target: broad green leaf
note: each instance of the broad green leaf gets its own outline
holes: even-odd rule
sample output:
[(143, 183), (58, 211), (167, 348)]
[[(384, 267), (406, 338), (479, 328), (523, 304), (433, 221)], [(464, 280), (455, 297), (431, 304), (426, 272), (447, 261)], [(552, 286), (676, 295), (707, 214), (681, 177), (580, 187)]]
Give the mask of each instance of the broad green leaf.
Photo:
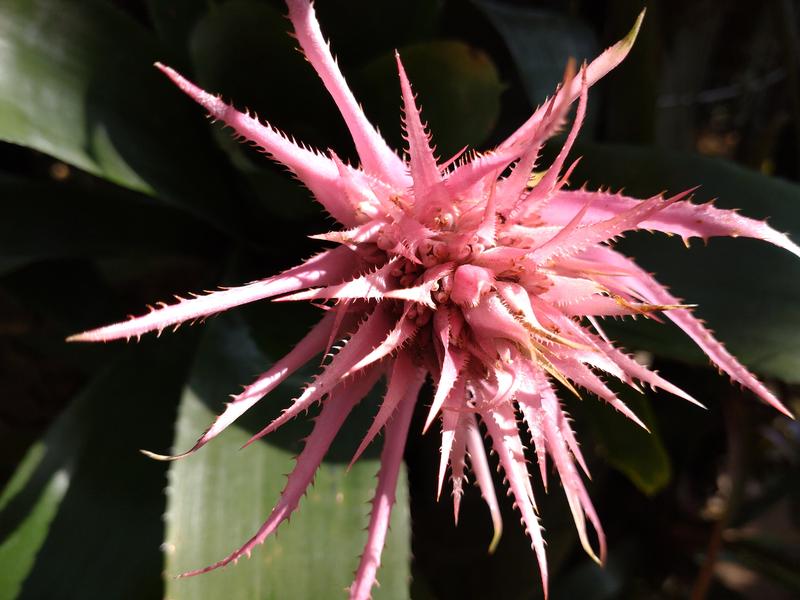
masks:
[(206, 225), (187, 214), (168, 207), (150, 202), (144, 197), (112, 186), (93, 187), (24, 179), (0, 174), (0, 196), (5, 199), (4, 217), (0, 222), (0, 257), (10, 266), (43, 259), (83, 257), (185, 255), (208, 252), (218, 235)]
[[(679, 297), (698, 306), (696, 312), (740, 360), (756, 371), (791, 382), (800, 382), (800, 261), (786, 252), (756, 240), (712, 238), (706, 245), (697, 240), (688, 251), (678, 239), (669, 239), (662, 235), (638, 234), (627, 239), (618, 247), (650, 271)], [(800, 186), (778, 179), (765, 176), (722, 160), (646, 147), (599, 145), (583, 145), (576, 152), (584, 156), (570, 181), (576, 186), (588, 181), (590, 188), (602, 185), (616, 189), (624, 187), (627, 195), (644, 197), (666, 190), (676, 192), (700, 185), (694, 197), (697, 202), (718, 198), (716, 205), (725, 208), (738, 208), (746, 216), (759, 219), (768, 218), (772, 226), (789, 234), (795, 242), (800, 241)], [(679, 360), (707, 365), (707, 360), (675, 326), (640, 320), (620, 327), (608, 320), (609, 329), (632, 349), (644, 349)]]
[[(404, 46), (398, 50), (417, 97), (417, 103), (432, 135), (432, 140), (444, 161), (467, 144), (475, 148), (491, 133), (500, 112), (500, 96), (504, 88), (496, 68), (490, 57), (480, 50), (458, 41), (435, 41)], [(401, 104), (396, 62), (393, 52), (382, 55), (366, 64), (353, 78), (354, 86), (367, 114), (380, 126), (380, 130), (394, 148), (405, 148), (401, 133)]]
[(617, 390), (619, 398), (651, 429), (649, 433), (595, 397), (587, 397), (581, 402), (570, 402), (569, 406), (576, 416), (579, 423), (586, 427), (596, 440), (599, 452), (603, 455), (610, 465), (623, 473), (639, 490), (648, 495), (652, 495), (662, 490), (671, 480), (671, 462), (660, 436), (655, 416), (648, 397), (628, 388), (621, 388)]
[(98, 375), (57, 420), (45, 437), (32, 448), (0, 498), (0, 599), (22, 598), (100, 599), (106, 598), (155, 599), (161, 597), (162, 560), (158, 549), (163, 539), (165, 466), (150, 462), (137, 452), (138, 447), (169, 444), (182, 379), (185, 374), (188, 336), (181, 336), (167, 342), (131, 348)]
[[(315, 481), (290, 522), (282, 524), (276, 536), (254, 551), (251, 558), (217, 571), (187, 579), (172, 579), (176, 574), (216, 562), (249, 539), (268, 516), (285, 483), (285, 475), (294, 466), (293, 458), (302, 447), (302, 439), (311, 429), (307, 418), (301, 417), (265, 440), (239, 451), (252, 434), (287, 405), (305, 380), (298, 376), (262, 401), (260, 406), (196, 454), (171, 464), (169, 479), (166, 547), (167, 597), (174, 599), (307, 599), (344, 597), (366, 540), (365, 528), (378, 465), (376, 459), (362, 459), (348, 472), (346, 462), (364, 430), (363, 416), (353, 415), (357, 423), (343, 429)], [(220, 319), (209, 328), (181, 403), (174, 449), (188, 448), (214, 418), (226, 397), (270, 364), (253, 343), (246, 328), (234, 319)], [(407, 493), (402, 475), (391, 527), (378, 576), (381, 586), (375, 590), (375, 598), (397, 599), (408, 598), (409, 548)], [(273, 329), (280, 338), (286, 319), (275, 319)], [(290, 323), (300, 336), (306, 325)]]
[(169, 60), (149, 32), (108, 4), (92, 1), (77, 3), (62, 0), (7, 0), (0, 4), (0, 139), (30, 147), (118, 184), (155, 195), (207, 218), (214, 217), (220, 226), (229, 226), (232, 204), (201, 114), (152, 67), (154, 60)]
[(504, 2), (500, 0), (472, 0), (484, 12), (503, 38), (515, 62), (531, 104), (535, 106), (541, 104), (554, 90), (563, 77), (564, 70), (570, 57), (579, 61), (592, 59), (597, 53), (597, 43), (590, 28), (575, 18), (549, 10), (520, 3)]

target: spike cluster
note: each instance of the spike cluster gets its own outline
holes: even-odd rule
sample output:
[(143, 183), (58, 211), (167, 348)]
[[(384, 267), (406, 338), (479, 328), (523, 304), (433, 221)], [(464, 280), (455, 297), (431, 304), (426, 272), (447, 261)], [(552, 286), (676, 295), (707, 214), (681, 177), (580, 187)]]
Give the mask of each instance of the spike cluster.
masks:
[[(612, 247), (613, 240), (629, 230), (644, 229), (691, 237), (744, 236), (765, 240), (800, 256), (800, 248), (765, 224), (711, 206), (691, 204), (688, 192), (639, 200), (612, 193), (564, 190), (571, 168), (563, 168), (585, 114), (588, 88), (625, 57), (637, 33), (641, 16), (629, 35), (577, 72), (570, 68), (556, 94), (495, 150), (438, 164), (399, 55), (397, 62), (404, 109), (407, 160), (392, 152), (366, 119), (340, 73), (307, 0), (288, 0), (289, 15), (301, 48), (337, 104), (352, 135), (361, 163), (360, 169), (343, 163), (332, 151), (327, 156), (298, 145), (272, 127), (205, 92), (167, 66), (157, 66), (206, 111), (291, 170), (343, 229), (314, 237), (335, 245), (299, 266), (267, 279), (161, 306), (144, 316), (73, 336), (75, 341), (103, 341), (134, 337), (265, 298), (287, 301), (313, 300), (327, 310), (320, 322), (283, 358), (236, 397), (190, 450), (169, 460), (195, 453), (297, 369), (341, 340), (346, 342), (287, 409), (250, 441), (268, 434), (316, 403), (322, 403), (321, 413), (279, 500), (266, 522), (245, 545), (214, 565), (185, 574), (203, 573), (236, 561), (266, 539), (294, 511), (347, 414), (383, 376), (388, 384), (380, 408), (353, 460), (384, 430), (385, 439), (366, 545), (349, 597), (367, 599), (375, 582), (410, 420), (424, 381), (430, 375), (436, 386), (424, 428), (441, 423), (440, 494), (449, 469), (456, 520), (469, 467), (486, 502), (495, 527), (494, 548), (501, 530), (498, 504), (481, 431), (486, 432), (528, 533), (547, 589), (545, 549), (520, 426), (529, 429), (539, 474), (546, 486), (548, 456), (559, 476), (584, 549), (597, 561), (604, 561), (607, 542), (579, 472), (589, 473), (554, 384), (587, 390), (644, 427), (603, 380), (610, 377), (637, 388), (638, 381), (696, 403), (691, 396), (638, 363), (611, 343), (598, 324), (599, 317), (664, 315), (684, 331), (724, 373), (785, 414), (789, 414), (776, 397), (728, 353), (695, 316), (650, 275)], [(561, 152), (542, 177), (531, 179), (543, 143), (562, 127), (574, 101), (578, 101), (576, 115)]]

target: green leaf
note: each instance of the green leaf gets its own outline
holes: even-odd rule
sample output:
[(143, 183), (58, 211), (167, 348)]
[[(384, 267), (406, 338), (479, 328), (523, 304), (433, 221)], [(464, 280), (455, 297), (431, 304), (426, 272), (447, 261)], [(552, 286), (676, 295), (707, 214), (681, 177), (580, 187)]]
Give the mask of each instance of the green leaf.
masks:
[(659, 434), (655, 415), (650, 402), (646, 396), (626, 387), (616, 390), (619, 398), (643, 421), (650, 431), (649, 433), (595, 397), (587, 397), (581, 402), (570, 402), (570, 407), (577, 417), (578, 422), (588, 426), (598, 445), (598, 452), (603, 455), (610, 465), (624, 474), (639, 490), (648, 495), (657, 494), (671, 481), (671, 461)]
[[(351, 415), (355, 423), (344, 427), (314, 483), (291, 520), (280, 527), (278, 534), (253, 552), (252, 558), (218, 571), (188, 579), (172, 579), (176, 574), (213, 563), (247, 541), (268, 516), (285, 483), (285, 475), (293, 466), (293, 457), (302, 447), (301, 438), (308, 434), (310, 423), (301, 417), (265, 440), (239, 451), (249, 437), (288, 404), (304, 380), (296, 377), (262, 401), (261, 405), (196, 454), (171, 464), (167, 521), (167, 596), (174, 599), (309, 599), (339, 597), (350, 583), (363, 547), (369, 507), (367, 503), (374, 489), (377, 461), (373, 458), (362, 459), (348, 472), (346, 463), (364, 431), (364, 415)], [(261, 372), (269, 362), (255, 346), (246, 329), (235, 319), (220, 319), (211, 327), (203, 343), (189, 384), (185, 389), (178, 418), (175, 450), (187, 448), (213, 420), (226, 396)], [(408, 598), (409, 534), (406, 483), (403, 475), (378, 578), (382, 585), (375, 592), (375, 598)], [(271, 326), (279, 337), (288, 320), (276, 318)], [(306, 329), (295, 322), (290, 325), (299, 334)], [(371, 404), (375, 401), (368, 397), (364, 403)]]
[(139, 447), (169, 444), (182, 379), (185, 375), (187, 344), (192, 336), (177, 336), (169, 342), (132, 348), (98, 375), (59, 418), (41, 442), (33, 446), (0, 498), (0, 598), (48, 598), (79, 599), (108, 598), (153, 599), (161, 597), (162, 560), (158, 549), (163, 539), (165, 466), (149, 461), (136, 451)]
[[(618, 247), (654, 274), (679, 297), (698, 306), (696, 313), (707, 322), (734, 355), (756, 371), (791, 382), (800, 382), (800, 338), (796, 333), (800, 327), (800, 261), (788, 253), (757, 240), (711, 238), (707, 246), (698, 241), (687, 251), (679, 240), (660, 235), (638, 234), (625, 239)], [(602, 145), (582, 145), (577, 151), (584, 157), (570, 180), (575, 186), (589, 180), (589, 187), (608, 186), (616, 189), (624, 186), (626, 195), (646, 197), (664, 190), (676, 192), (700, 185), (694, 197), (697, 202), (718, 198), (716, 205), (723, 208), (738, 208), (746, 216), (759, 219), (770, 217), (770, 225), (781, 231), (788, 232), (794, 241), (800, 240), (800, 186), (751, 171), (722, 160), (646, 147)], [(631, 348), (646, 349), (670, 358), (708, 365), (707, 360), (675, 326), (640, 320), (622, 327), (608, 320), (609, 330)]]
[(494, 0), (472, 0), (484, 12), (503, 38), (515, 62), (531, 104), (535, 106), (541, 104), (555, 89), (562, 79), (568, 60), (573, 58), (579, 61), (592, 59), (597, 53), (597, 43), (591, 29), (575, 18), (547, 10), (520, 3), (510, 3)]
[[(433, 142), (444, 160), (466, 145), (476, 147), (492, 132), (500, 111), (500, 95), (504, 89), (494, 63), (485, 53), (462, 42), (452, 41), (436, 41), (405, 46), (399, 52), (422, 110), (423, 119), (428, 123)], [(354, 86), (367, 114), (377, 123), (391, 145), (396, 148), (406, 147), (401, 135), (401, 107), (399, 83), (394, 52), (382, 55), (365, 65), (353, 79)]]
[(151, 66), (155, 60), (169, 58), (145, 29), (106, 3), (57, 0), (10, 0), (0, 3), (0, 37), (3, 41), (0, 63), (0, 139), (36, 149), (120, 185), (154, 195), (230, 227), (233, 204), (230, 198), (203, 120), (196, 109)]
[(150, 202), (140, 195), (110, 186), (94, 187), (24, 179), (0, 174), (0, 196), (5, 199), (4, 217), (0, 222), (0, 258), (10, 266), (17, 266), (31, 261), (55, 258), (181, 255), (209, 253), (209, 248), (220, 241), (218, 234), (201, 222), (177, 210)]

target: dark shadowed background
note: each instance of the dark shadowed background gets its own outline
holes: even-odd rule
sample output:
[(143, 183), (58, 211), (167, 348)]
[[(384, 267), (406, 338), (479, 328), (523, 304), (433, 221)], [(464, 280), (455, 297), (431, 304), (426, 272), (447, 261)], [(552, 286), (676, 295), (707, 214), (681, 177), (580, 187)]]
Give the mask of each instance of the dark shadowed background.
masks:
[[(174, 574), (218, 560), (248, 538), (270, 511), (309, 425), (305, 418), (240, 453), (238, 447), (282, 408), (312, 371), (291, 379), (236, 426), (185, 462), (150, 462), (136, 450), (185, 450), (235, 392), (300, 339), (317, 315), (314, 307), (264, 303), (131, 345), (77, 346), (62, 341), (69, 334), (135, 314), (156, 300), (268, 276), (311, 255), (320, 243), (306, 238), (331, 226), (305, 190), (256, 151), (235, 142), (151, 67), (159, 59), (312, 146), (356, 159), (346, 129), (316, 75), (295, 50), (281, 2), (264, 0), (2, 0), (0, 9), (0, 489), (0, 599), (265, 599), (342, 597), (361, 551), (379, 448), (347, 473), (346, 465), (374, 409), (368, 398), (339, 437), (299, 513), (247, 562), (196, 579), (174, 580)], [(625, 398), (653, 431), (649, 436), (594, 399), (565, 398), (590, 462), (592, 495), (607, 532), (610, 549), (607, 567), (596, 567), (581, 551), (558, 483), (538, 494), (551, 567), (551, 599), (788, 599), (800, 597), (800, 428), (720, 377), (675, 330), (654, 322), (608, 323), (610, 334), (708, 406), (708, 412), (655, 392)], [(695, 197), (763, 219), (800, 241), (800, 7), (796, 1), (651, 0), (637, 44), (624, 64), (591, 90), (589, 114), (574, 155), (584, 156), (570, 183), (612, 187), (638, 197), (701, 186)], [(395, 147), (401, 147), (400, 98), (392, 52), (399, 49), (443, 160), (464, 146), (488, 150), (521, 123), (560, 81), (567, 58), (589, 59), (627, 33), (643, 4), (627, 0), (518, 1), (506, 0), (317, 1), (319, 20), (365, 112)], [(413, 424), (406, 454), (408, 480), (401, 483), (376, 599), (528, 599), (542, 596), (535, 560), (508, 500), (504, 500), (505, 534), (495, 555), (487, 555), (491, 522), (475, 488), (465, 494), (459, 528), (453, 527), (450, 501), (435, 502), (438, 435), (420, 436), (421, 422)], [(800, 263), (778, 250), (750, 240), (718, 240), (686, 250), (679, 241), (638, 234), (623, 241), (625, 249), (697, 309), (722, 340), (797, 413), (800, 405)]]

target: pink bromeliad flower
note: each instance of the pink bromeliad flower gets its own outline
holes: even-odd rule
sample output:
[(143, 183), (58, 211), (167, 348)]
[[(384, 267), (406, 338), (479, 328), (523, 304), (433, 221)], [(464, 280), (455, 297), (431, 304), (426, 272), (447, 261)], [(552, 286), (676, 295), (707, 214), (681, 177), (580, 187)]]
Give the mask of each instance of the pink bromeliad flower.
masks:
[[(348, 413), (382, 377), (388, 381), (383, 401), (353, 460), (384, 430), (385, 440), (364, 552), (349, 593), (353, 599), (369, 599), (378, 571), (409, 425), (423, 383), (429, 375), (436, 385), (424, 429), (436, 422), (441, 426), (440, 492), (449, 468), (456, 519), (468, 464), (492, 515), (496, 542), (501, 532), (500, 513), (484, 445), (484, 431), (495, 452), (536, 553), (545, 591), (548, 578), (543, 537), (519, 426), (529, 428), (539, 473), (546, 486), (548, 455), (559, 475), (583, 548), (599, 562), (607, 552), (602, 527), (581, 479), (587, 467), (554, 386), (588, 391), (643, 426), (602, 379), (611, 377), (636, 388), (638, 381), (696, 403), (691, 397), (614, 346), (597, 323), (600, 317), (663, 314), (683, 330), (723, 372), (780, 411), (789, 414), (780, 401), (724, 349), (693, 313), (636, 263), (613, 248), (612, 240), (628, 231), (645, 228), (683, 237), (742, 236), (762, 239), (800, 256), (800, 248), (768, 225), (707, 204), (691, 204), (687, 193), (639, 200), (612, 193), (563, 189), (571, 168), (563, 168), (586, 111), (587, 89), (623, 60), (636, 37), (641, 17), (630, 34), (576, 74), (568, 75), (553, 97), (495, 150), (441, 163), (435, 157), (402, 62), (397, 58), (408, 147), (405, 160), (389, 148), (363, 114), (330, 53), (309, 0), (286, 0), (299, 45), (335, 101), (353, 137), (361, 164), (358, 168), (341, 161), (334, 152), (320, 153), (299, 145), (273, 127), (203, 91), (167, 66), (157, 67), (210, 114), (292, 171), (342, 228), (315, 238), (335, 245), (294, 268), (270, 278), (165, 305), (141, 317), (76, 335), (72, 341), (105, 341), (136, 337), (262, 299), (316, 302), (326, 309), (325, 316), (287, 355), (236, 396), (191, 449), (181, 455), (157, 458), (174, 459), (196, 452), (295, 371), (340, 341), (341, 348), (284, 412), (250, 440), (260, 439), (318, 402), (323, 409), (269, 518), (248, 542), (218, 563), (185, 575), (203, 573), (238, 560), (271, 535), (296, 508)], [(574, 121), (556, 160), (537, 182), (530, 178), (544, 142), (560, 130), (575, 99), (579, 101)], [(597, 549), (591, 543), (586, 520), (594, 527)]]

